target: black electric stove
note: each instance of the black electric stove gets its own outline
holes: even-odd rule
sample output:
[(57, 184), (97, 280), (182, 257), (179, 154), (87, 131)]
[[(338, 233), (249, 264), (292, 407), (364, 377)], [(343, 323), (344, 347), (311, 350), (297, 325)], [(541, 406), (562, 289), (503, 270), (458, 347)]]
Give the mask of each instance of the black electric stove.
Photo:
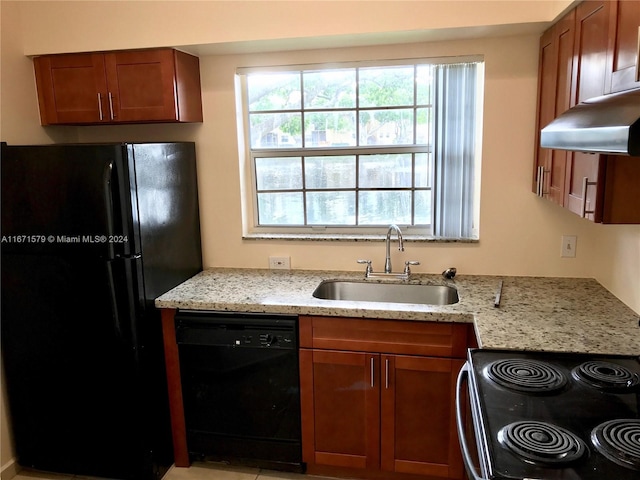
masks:
[(465, 460), (471, 477), (489, 479), (640, 480), (640, 359), (634, 356), (608, 356), (537, 352), (520, 352), (476, 349), (469, 351), (467, 363), (460, 377), (468, 376), (469, 400), (481, 475)]

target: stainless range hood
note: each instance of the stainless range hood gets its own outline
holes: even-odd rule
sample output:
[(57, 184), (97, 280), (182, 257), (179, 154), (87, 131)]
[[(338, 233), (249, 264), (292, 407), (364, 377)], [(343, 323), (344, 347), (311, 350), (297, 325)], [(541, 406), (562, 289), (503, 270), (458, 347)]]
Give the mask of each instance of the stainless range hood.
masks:
[(620, 155), (640, 156), (640, 89), (593, 98), (579, 104), (562, 114), (541, 130), (541, 146), (547, 148), (595, 153), (606, 153)]

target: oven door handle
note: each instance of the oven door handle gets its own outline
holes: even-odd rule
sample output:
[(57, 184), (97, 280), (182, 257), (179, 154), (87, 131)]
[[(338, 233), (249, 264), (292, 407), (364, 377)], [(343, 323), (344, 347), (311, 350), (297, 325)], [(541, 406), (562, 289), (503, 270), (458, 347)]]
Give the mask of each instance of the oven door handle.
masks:
[(475, 470), (469, 448), (466, 441), (465, 431), (463, 417), (463, 407), (462, 403), (463, 381), (468, 380), (469, 372), (469, 365), (467, 361), (461, 369), (458, 375), (456, 383), (456, 400), (455, 404), (456, 408), (456, 422), (460, 446), (463, 456), (463, 460), (469, 477), (473, 480), (487, 480), (478, 476)]

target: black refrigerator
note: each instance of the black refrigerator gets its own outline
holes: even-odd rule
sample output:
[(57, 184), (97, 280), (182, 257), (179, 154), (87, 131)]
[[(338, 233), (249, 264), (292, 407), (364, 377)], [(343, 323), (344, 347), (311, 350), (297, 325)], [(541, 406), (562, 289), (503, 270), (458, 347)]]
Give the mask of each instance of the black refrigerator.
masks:
[(0, 160), (1, 182), (1, 344), (11, 425), (18, 464), (39, 470), (120, 479), (143, 480), (161, 478), (173, 461), (160, 315), (153, 305), (155, 298), (202, 270), (195, 148), (193, 143), (47, 145), (43, 146), (12, 146), (2, 143)]

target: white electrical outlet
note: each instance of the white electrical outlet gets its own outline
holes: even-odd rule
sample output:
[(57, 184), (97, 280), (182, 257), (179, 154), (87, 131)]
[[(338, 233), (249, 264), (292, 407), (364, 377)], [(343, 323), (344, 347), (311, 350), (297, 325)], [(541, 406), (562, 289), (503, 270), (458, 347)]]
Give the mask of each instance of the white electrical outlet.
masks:
[(576, 256), (577, 236), (573, 235), (562, 235), (561, 257), (571, 258)]
[(277, 269), (290, 270), (290, 256), (269, 256), (269, 269)]

